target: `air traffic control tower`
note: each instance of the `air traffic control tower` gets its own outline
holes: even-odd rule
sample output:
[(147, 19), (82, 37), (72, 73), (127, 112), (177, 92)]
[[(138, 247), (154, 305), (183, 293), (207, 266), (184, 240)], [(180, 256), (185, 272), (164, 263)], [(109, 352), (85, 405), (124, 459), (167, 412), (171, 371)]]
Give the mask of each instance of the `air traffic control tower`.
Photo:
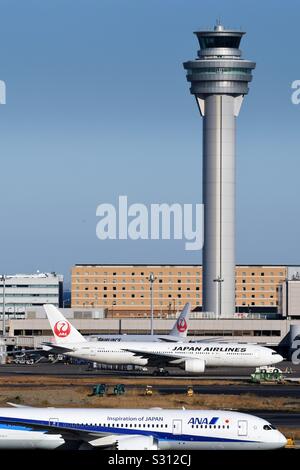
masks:
[(252, 79), (252, 71), (255, 67), (255, 63), (242, 59), (239, 44), (244, 33), (236, 30), (228, 30), (218, 23), (213, 30), (195, 32), (200, 44), (200, 49), (196, 59), (184, 63), (184, 67), (187, 71), (187, 80), (191, 83), (190, 92), (194, 95), (203, 120), (203, 188), (204, 222), (203, 277), (203, 311), (212, 312), (224, 317), (232, 316), (235, 311), (235, 134), (236, 118), (239, 114), (244, 95), (248, 94), (248, 84)]

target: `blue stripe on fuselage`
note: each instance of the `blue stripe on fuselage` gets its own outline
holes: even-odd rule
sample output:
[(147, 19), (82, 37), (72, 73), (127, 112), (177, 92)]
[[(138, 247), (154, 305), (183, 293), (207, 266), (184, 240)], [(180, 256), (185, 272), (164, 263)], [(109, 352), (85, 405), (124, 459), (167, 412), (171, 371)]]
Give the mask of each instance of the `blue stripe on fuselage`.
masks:
[[(80, 431), (110, 434), (119, 434), (152, 436), (154, 438), (158, 440), (178, 441), (205, 442), (258, 442), (258, 441), (234, 439), (223, 437), (205, 436), (185, 434), (173, 434), (168, 432), (160, 431), (153, 429), (146, 430), (138, 428), (129, 429), (104, 426), (98, 426), (68, 423), (59, 421), (59, 426), (57, 429), (57, 434), (63, 433), (63, 428), (67, 431)], [(11, 422), (12, 424), (17, 421), (19, 423), (21, 422), (28, 426), (36, 424), (41, 425), (46, 425), (49, 429), (49, 421), (28, 419), (18, 418), (0, 417), (0, 422), (3, 420)], [(56, 426), (52, 424), (51, 429), (55, 430)], [(41, 429), (41, 432), (48, 430), (46, 429)]]

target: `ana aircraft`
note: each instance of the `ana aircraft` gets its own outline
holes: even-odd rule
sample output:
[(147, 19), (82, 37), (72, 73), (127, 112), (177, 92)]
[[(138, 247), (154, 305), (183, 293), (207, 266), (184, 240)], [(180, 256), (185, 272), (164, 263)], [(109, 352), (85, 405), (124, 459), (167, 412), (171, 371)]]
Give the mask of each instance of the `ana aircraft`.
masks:
[(172, 329), (168, 335), (152, 335), (150, 334), (146, 335), (122, 334), (117, 335), (115, 334), (97, 335), (85, 336), (90, 341), (131, 341), (148, 342), (159, 341), (176, 342), (185, 340), (187, 336), (188, 328), (188, 318), (190, 311), (191, 303), (186, 303), (184, 307), (174, 325)]
[(285, 446), (287, 440), (276, 428), (263, 419), (247, 414), (229, 411), (207, 410), (122, 409), (60, 408), (45, 408), (23, 407), (15, 408), (0, 408), (0, 448), (46, 448), (50, 449), (59, 448), (137, 450), (176, 449), (206, 449), (213, 450), (222, 449), (243, 450), (275, 449)]
[(55, 306), (47, 304), (44, 307), (55, 338), (55, 343), (42, 343), (47, 347), (51, 346), (53, 350), (70, 357), (80, 358), (89, 361), (107, 364), (150, 366), (158, 367), (175, 366), (183, 368), (188, 372), (196, 374), (204, 372), (206, 367), (252, 367), (275, 364), (282, 361), (283, 357), (272, 350), (263, 346), (232, 343), (220, 343), (216, 342), (192, 344), (188, 343), (142, 342), (88, 342), (75, 327), (69, 323)]

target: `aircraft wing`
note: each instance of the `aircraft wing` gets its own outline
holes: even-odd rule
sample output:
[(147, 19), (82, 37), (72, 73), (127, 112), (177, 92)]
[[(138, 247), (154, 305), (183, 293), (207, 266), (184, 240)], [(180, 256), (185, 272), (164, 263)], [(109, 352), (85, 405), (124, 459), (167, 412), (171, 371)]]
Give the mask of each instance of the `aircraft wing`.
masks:
[(210, 337), (197, 340), (192, 340), (192, 339), (187, 342), (191, 343), (201, 343), (218, 342), (228, 342), (228, 339), (224, 338), (224, 336), (219, 336), (221, 337)]
[(9, 405), (16, 408), (31, 408), (31, 406), (30, 406), (19, 404), (14, 403), (10, 402), (5, 402)]
[(229, 340), (223, 337), (219, 337), (205, 338), (196, 340), (188, 339), (188, 337), (184, 337), (179, 339), (176, 337), (169, 335), (170, 336), (158, 337), (158, 339), (162, 342), (167, 342), (194, 343), (199, 343), (214, 342), (218, 341), (219, 342), (226, 342)]
[(132, 353), (139, 357), (143, 358), (148, 359), (148, 364), (146, 364), (150, 366), (153, 365), (162, 365), (162, 363), (167, 364), (171, 363), (173, 361), (180, 362), (177, 360), (184, 360), (184, 358), (179, 354), (173, 354), (165, 352), (162, 352), (158, 353), (140, 350), (135, 349), (121, 348), (124, 350)]
[(50, 434), (60, 435), (66, 441), (70, 440), (88, 443), (91, 447), (106, 449), (112, 449), (117, 447), (119, 442), (125, 439), (129, 438), (132, 440), (141, 438), (141, 436), (137, 434), (119, 434), (107, 429), (103, 428), (103, 431), (98, 428), (97, 431), (82, 429), (82, 424), (64, 423), (50, 425), (48, 421), (42, 421), (25, 418), (7, 417), (0, 417), (0, 424), (6, 424), (15, 425), (28, 427), (29, 430), (38, 430)]
[[(95, 438), (95, 436), (99, 437), (101, 433), (87, 430), (83, 430), (80, 425), (73, 424), (69, 423), (53, 424), (49, 424), (49, 421), (45, 421), (26, 418), (16, 417), (0, 417), (0, 423), (21, 426), (25, 426), (33, 430), (45, 431), (48, 434), (61, 434), (63, 438), (70, 439), (70, 438), (83, 440), (82, 439), (88, 436)], [(102, 436), (107, 435), (107, 432), (103, 432)]]
[[(62, 354), (65, 353), (69, 352), (73, 352), (74, 350), (73, 348), (69, 348), (65, 346), (59, 345), (49, 342), (43, 342), (42, 345), (49, 347), (51, 347), (51, 352), (57, 352)], [(48, 350), (47, 352), (49, 353), (50, 351)]]
[[(166, 336), (164, 337), (158, 337), (159, 341), (166, 342), (171, 342), (176, 343), (174, 342), (178, 343), (179, 342), (178, 337)], [(182, 342), (181, 339), (180, 342)]]

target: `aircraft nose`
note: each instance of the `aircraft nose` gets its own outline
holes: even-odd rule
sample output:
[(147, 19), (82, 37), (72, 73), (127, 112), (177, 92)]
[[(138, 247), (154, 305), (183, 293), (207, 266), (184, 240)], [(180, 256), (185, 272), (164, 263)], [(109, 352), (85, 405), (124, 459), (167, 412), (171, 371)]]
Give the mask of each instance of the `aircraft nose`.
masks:
[(280, 447), (284, 447), (287, 443), (287, 439), (286, 438), (282, 433), (278, 431), (278, 438), (277, 440), (280, 446)]
[(284, 360), (283, 356), (280, 355), (280, 354), (276, 354), (272, 356), (272, 364), (278, 363), (283, 361)]
[(276, 354), (272, 353), (271, 358), (271, 364), (278, 364), (276, 363), (284, 361), (284, 358), (280, 355), (282, 354)]

